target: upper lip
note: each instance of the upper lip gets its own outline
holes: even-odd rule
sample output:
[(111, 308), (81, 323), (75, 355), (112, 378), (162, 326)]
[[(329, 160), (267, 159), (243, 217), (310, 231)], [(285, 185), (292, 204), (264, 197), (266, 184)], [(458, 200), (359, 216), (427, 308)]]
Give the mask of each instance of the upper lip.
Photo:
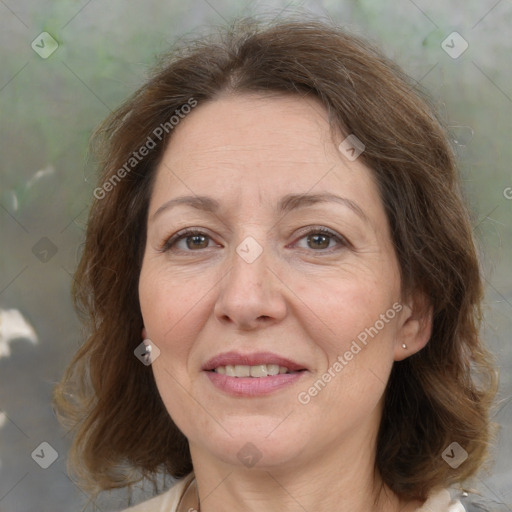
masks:
[(268, 352), (261, 352), (249, 354), (242, 354), (235, 352), (227, 352), (218, 355), (210, 359), (203, 365), (202, 370), (209, 371), (217, 368), (221, 366), (234, 365), (242, 365), (253, 366), (265, 364), (273, 364), (285, 367), (291, 371), (306, 370), (305, 366), (284, 357)]

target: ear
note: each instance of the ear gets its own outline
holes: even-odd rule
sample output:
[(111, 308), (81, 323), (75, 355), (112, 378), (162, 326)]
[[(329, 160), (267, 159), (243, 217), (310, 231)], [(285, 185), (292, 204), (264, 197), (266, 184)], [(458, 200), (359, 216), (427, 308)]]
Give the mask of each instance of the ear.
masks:
[(144, 326), (142, 329), (142, 338), (143, 340), (147, 339), (147, 332)]
[(408, 357), (421, 350), (428, 342), (432, 333), (433, 313), (433, 307), (424, 293), (419, 292), (415, 292), (402, 304), (403, 308), (399, 315), (397, 337), (396, 335), (394, 350), (394, 360), (399, 361)]

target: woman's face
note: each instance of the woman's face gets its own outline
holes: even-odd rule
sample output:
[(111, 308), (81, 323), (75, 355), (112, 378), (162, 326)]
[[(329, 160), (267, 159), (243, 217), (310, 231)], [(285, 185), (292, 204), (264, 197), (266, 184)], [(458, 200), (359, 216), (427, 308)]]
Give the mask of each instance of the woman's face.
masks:
[(176, 127), (158, 168), (149, 208), (147, 241), (139, 285), (140, 302), (147, 335), (161, 352), (152, 366), (158, 388), (170, 416), (189, 440), (193, 457), (208, 457), (231, 465), (290, 466), (350, 448), (355, 456), (373, 446), (380, 418), (383, 395), (394, 359), (405, 358), (403, 344), (409, 309), (401, 303), (399, 270), (384, 209), (370, 171), (347, 145), (337, 148), (345, 136), (333, 142), (325, 109), (315, 100), (296, 97), (240, 96), (227, 96), (198, 106)]

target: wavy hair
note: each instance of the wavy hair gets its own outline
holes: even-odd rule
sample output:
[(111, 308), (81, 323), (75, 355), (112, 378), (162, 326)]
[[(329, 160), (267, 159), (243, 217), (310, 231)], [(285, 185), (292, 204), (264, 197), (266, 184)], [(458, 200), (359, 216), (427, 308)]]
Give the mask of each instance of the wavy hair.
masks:
[[(193, 99), (200, 105), (223, 94), (270, 93), (316, 96), (327, 109), (332, 128), (355, 136), (366, 144), (361, 159), (373, 172), (390, 225), (404, 293), (422, 292), (433, 307), (433, 330), (428, 344), (415, 355), (394, 364), (387, 387), (377, 446), (376, 468), (386, 485), (403, 499), (425, 499), (434, 487), (462, 482), (474, 475), (485, 459), (492, 430), (489, 415), (497, 384), (493, 361), (480, 340), (482, 282), (469, 214), (460, 187), (456, 162), (447, 132), (426, 95), (397, 66), (366, 41), (322, 20), (263, 22), (245, 18), (211, 35), (184, 42), (163, 59), (144, 85), (105, 120), (93, 137), (93, 150), (98, 157), (102, 195), (95, 194), (89, 216), (84, 250), (74, 279), (74, 302), (87, 328), (87, 337), (55, 391), (55, 405), (63, 422), (76, 431), (70, 457), (73, 469), (87, 489), (94, 491), (128, 486), (161, 471), (178, 478), (193, 470), (187, 440), (169, 416), (160, 397), (151, 370), (134, 357), (143, 324), (138, 297), (138, 282), (146, 236), (147, 212), (154, 174), (173, 129), (164, 130), (157, 142), (154, 129), (167, 123), (173, 114)], [(442, 452), (455, 440), (470, 454), (459, 468), (452, 468), (442, 459)], [(156, 145), (142, 158), (130, 161), (150, 137)]]

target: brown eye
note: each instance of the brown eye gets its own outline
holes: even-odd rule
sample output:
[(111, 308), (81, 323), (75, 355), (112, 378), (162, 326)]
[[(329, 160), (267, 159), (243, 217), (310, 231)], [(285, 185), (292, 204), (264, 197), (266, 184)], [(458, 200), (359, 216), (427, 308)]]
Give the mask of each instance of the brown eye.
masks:
[(329, 229), (324, 227), (317, 227), (315, 228), (311, 228), (303, 234), (296, 244), (299, 248), (313, 250), (316, 252), (327, 252), (349, 246), (350, 245), (344, 237)]
[(174, 251), (188, 252), (197, 251), (209, 248), (212, 241), (211, 237), (198, 229), (186, 229), (177, 233), (169, 239), (162, 245), (161, 252)]
[(312, 234), (307, 237), (308, 246), (313, 249), (326, 249), (329, 247), (332, 237), (329, 235), (318, 233), (316, 234)]
[(201, 234), (197, 234), (195, 235), (187, 236), (185, 239), (187, 248), (192, 250), (199, 249), (203, 249), (209, 246), (209, 236)]

